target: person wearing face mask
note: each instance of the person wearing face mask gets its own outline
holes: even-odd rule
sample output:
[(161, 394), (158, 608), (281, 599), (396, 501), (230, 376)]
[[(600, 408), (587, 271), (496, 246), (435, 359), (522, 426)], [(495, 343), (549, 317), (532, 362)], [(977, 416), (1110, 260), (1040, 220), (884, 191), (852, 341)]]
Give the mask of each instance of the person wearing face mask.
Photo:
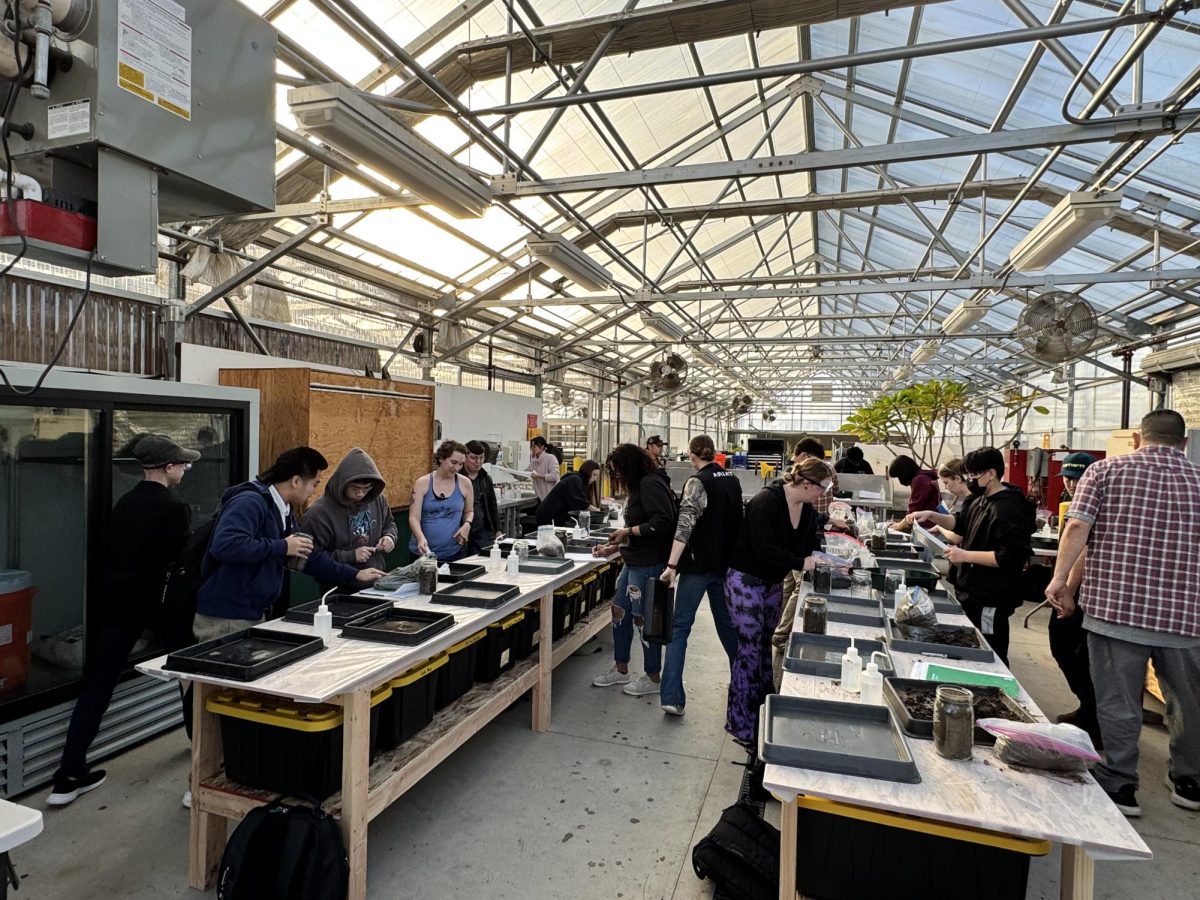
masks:
[(985, 636), (1001, 661), (1008, 665), (1009, 618), (1019, 605), (1024, 592), (1023, 571), (1032, 553), (1031, 537), (1036, 527), (1033, 505), (1017, 487), (1003, 484), (1004, 460), (1000, 450), (988, 447), (971, 451), (964, 459), (966, 478), (972, 497), (964, 511), (954, 516), (927, 510), (913, 512), (905, 521), (937, 524), (961, 537), (961, 546), (948, 546), (945, 557), (956, 569), (954, 579), (956, 596), (968, 617)]

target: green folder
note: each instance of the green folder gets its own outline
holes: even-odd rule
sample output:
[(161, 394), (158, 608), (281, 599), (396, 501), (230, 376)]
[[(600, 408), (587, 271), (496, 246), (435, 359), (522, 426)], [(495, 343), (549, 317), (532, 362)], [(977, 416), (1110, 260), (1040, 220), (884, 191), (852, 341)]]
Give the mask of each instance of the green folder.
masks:
[(1019, 698), (1020, 692), (1020, 686), (1016, 679), (1009, 676), (1000, 675), (929, 663), (925, 671), (924, 680), (1000, 687), (1008, 694), (1014, 698)]

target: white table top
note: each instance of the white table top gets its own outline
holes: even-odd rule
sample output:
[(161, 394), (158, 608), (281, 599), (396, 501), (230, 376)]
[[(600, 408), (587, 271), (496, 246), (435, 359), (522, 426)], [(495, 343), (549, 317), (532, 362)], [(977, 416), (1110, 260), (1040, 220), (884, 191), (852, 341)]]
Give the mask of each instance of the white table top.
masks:
[[(41, 812), (6, 800), (0, 800), (0, 853), (6, 853), (36, 837), (43, 829), (43, 817)], [(5, 873), (0, 873), (0, 877), (6, 877)]]
[[(302, 702), (322, 702), (369, 685), (377, 685), (420, 664), (492, 623), (503, 619), (545, 594), (599, 567), (604, 561), (581, 555), (571, 555), (576, 564), (571, 570), (555, 576), (492, 574), (486, 576), (488, 582), (519, 585), (521, 594), (496, 609), (481, 609), (431, 603), (429, 595), (412, 595), (395, 600), (395, 606), (412, 609), (427, 609), (454, 614), (455, 624), (434, 638), (414, 647), (340, 638), (340, 629), (334, 629), (334, 635), (325, 650), (250, 682), (164, 670), (166, 655), (138, 664), (137, 671), (159, 678), (188, 680), (285, 697)], [(296, 633), (314, 634), (314, 626), (275, 619), (263, 624), (263, 628)], [(386, 592), (364, 591), (366, 595), (393, 596)], [(472, 557), (470, 561), (482, 561), (483, 557)]]
[[(937, 754), (931, 740), (906, 739), (922, 780), (920, 784), (908, 784), (767, 764), (763, 783), (772, 792), (790, 801), (797, 794), (809, 794), (852, 804), (1005, 833), (1082, 846), (1096, 859), (1151, 859), (1151, 851), (1090, 775), (1071, 776), (1015, 770), (995, 758), (990, 748), (976, 746), (971, 761), (949, 761)], [(845, 693), (830, 679), (784, 672), (781, 694), (835, 700), (857, 700), (857, 696)], [(880, 629), (829, 622), (830, 633), (861, 638), (878, 638)], [(907, 677), (916, 660), (933, 658), (890, 650), (899, 677)], [(999, 660), (991, 663), (952, 661), (948, 665), (1011, 675)], [(1041, 722), (1046, 720), (1023, 687), (1018, 701)], [(945, 624), (967, 624), (964, 616), (941, 616)]]

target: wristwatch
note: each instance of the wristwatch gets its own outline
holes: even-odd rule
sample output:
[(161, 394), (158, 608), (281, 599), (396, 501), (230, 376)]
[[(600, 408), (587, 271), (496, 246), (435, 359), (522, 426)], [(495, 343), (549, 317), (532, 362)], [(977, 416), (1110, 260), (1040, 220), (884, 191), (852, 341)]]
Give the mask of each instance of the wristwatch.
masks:
[(668, 562), (665, 566), (666, 569), (677, 570), (677, 564)]

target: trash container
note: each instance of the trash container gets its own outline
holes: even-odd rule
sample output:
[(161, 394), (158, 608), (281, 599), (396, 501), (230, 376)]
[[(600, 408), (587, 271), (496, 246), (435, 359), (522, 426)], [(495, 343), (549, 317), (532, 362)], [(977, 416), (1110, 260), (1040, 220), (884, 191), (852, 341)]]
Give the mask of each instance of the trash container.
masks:
[(28, 680), (30, 663), (32, 600), (37, 591), (32, 582), (32, 575), (28, 571), (13, 569), (0, 570), (0, 694), (24, 686)]

